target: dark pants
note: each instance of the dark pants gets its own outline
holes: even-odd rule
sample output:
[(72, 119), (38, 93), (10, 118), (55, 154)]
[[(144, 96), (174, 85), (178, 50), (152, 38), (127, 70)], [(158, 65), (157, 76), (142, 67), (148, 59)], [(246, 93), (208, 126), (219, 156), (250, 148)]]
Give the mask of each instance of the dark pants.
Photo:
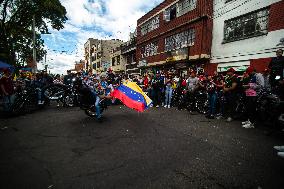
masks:
[(158, 89), (154, 89), (153, 92), (153, 105), (155, 106), (160, 105), (161, 101), (161, 91)]
[(217, 94), (217, 103), (216, 108), (219, 114), (223, 116), (224, 114), (225, 99), (223, 91), (218, 91)]
[(208, 114), (211, 115), (215, 115), (216, 111), (217, 94), (216, 92), (215, 92), (213, 93), (209, 93), (208, 95), (209, 105), (209, 109)]
[(235, 112), (237, 98), (237, 94), (233, 93), (225, 93), (225, 105), (224, 109), (225, 113), (224, 111), (226, 117), (233, 117)]
[(246, 115), (247, 119), (248, 119), (253, 123), (257, 122), (256, 121), (256, 107), (257, 97), (253, 97), (247, 96), (245, 101), (246, 103), (245, 102), (246, 108)]

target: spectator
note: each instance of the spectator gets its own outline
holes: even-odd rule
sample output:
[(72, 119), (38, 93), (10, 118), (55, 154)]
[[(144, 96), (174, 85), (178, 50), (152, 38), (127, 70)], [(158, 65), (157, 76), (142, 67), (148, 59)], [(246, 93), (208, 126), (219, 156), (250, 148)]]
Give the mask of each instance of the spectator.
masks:
[(11, 73), (9, 69), (5, 69), (4, 72), (4, 74), (0, 80), (0, 87), (2, 95), (3, 95), (4, 111), (8, 112), (9, 111), (12, 104), (13, 104), (14, 98), (14, 92), (13, 79)]
[(227, 77), (225, 80), (224, 88), (223, 88), (225, 100), (226, 101), (224, 110), (227, 118), (227, 122), (231, 122), (234, 112), (236, 106), (237, 96), (236, 89), (237, 91), (237, 79), (234, 74), (235, 72), (236, 71), (232, 68), (231, 68), (227, 70)]
[(216, 111), (217, 94), (217, 82), (214, 77), (210, 76), (208, 76), (208, 81), (206, 87), (208, 93), (209, 107), (208, 113), (207, 117), (210, 119), (214, 119)]
[[(276, 57), (272, 58), (271, 62), (270, 62), (269, 66), (268, 66), (271, 71), (270, 73), (270, 77), (271, 85), (272, 89), (276, 89), (276, 91), (280, 96), (282, 100), (284, 97), (284, 62), (283, 51), (282, 49), (278, 49), (276, 52)], [(276, 75), (277, 76), (281, 77), (278, 79), (276, 79)]]
[(72, 78), (73, 78), (71, 74), (71, 70), (67, 70), (67, 74), (64, 78), (63, 83), (66, 85), (71, 85), (72, 83)]
[(166, 108), (170, 108), (172, 95), (173, 91), (172, 85), (173, 87), (173, 82), (171, 77), (167, 77), (169, 78), (166, 78), (165, 87), (165, 103), (164, 107)]
[[(186, 103), (191, 103), (189, 104), (193, 105), (195, 104), (195, 100), (194, 95), (195, 97), (195, 92), (196, 92), (199, 86), (199, 81), (197, 77), (196, 78), (196, 74), (195, 71), (191, 71), (190, 76), (186, 81), (186, 84), (187, 92), (185, 96), (185, 100), (184, 98), (183, 102), (186, 102), (188, 98), (188, 102)], [(192, 108), (188, 111), (192, 112), (194, 107), (195, 106), (189, 106)]]
[(159, 107), (161, 103), (161, 94), (163, 86), (163, 81), (159, 71), (157, 71), (156, 74), (155, 78), (152, 80), (153, 94), (152, 92), (153, 96), (153, 102), (154, 106)]
[(244, 86), (246, 90), (245, 91), (246, 97), (245, 102), (247, 113), (247, 118), (248, 120), (244, 122), (242, 122), (244, 128), (254, 128), (256, 121), (256, 109), (257, 97), (260, 93), (264, 86), (264, 80), (261, 73), (256, 73), (256, 72), (254, 68), (250, 66), (251, 67), (247, 68), (246, 72), (249, 76), (249, 81), (248, 85), (243, 85), (243, 88)]
[(272, 90), (271, 89), (270, 79), (270, 75), (269, 71), (270, 73), (269, 69), (265, 69), (263, 73), (264, 83), (264, 89), (268, 91)]

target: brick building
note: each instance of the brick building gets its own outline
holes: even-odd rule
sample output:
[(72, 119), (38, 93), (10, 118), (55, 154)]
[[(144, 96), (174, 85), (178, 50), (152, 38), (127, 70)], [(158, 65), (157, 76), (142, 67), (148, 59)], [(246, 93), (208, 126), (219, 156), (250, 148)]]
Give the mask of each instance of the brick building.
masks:
[(206, 69), (209, 64), (211, 51), (212, 33), (212, 27), (213, 23), (211, 17), (213, 9), (213, 0), (165, 0), (137, 21), (137, 50), (136, 54), (138, 66), (145, 70), (150, 70), (154, 71), (162, 69), (173, 69), (177, 70), (182, 74), (186, 74), (190, 67), (192, 67), (196, 69), (204, 67)]
[(226, 71), (230, 67), (234, 67), (236, 70), (241, 71), (245, 70), (248, 66), (252, 65), (260, 72), (266, 68), (272, 57), (274, 57), (277, 49), (284, 47), (284, 1), (282, 0), (235, 0), (214, 0), (213, 28), (213, 32), (211, 68), (216, 69), (220, 72)]

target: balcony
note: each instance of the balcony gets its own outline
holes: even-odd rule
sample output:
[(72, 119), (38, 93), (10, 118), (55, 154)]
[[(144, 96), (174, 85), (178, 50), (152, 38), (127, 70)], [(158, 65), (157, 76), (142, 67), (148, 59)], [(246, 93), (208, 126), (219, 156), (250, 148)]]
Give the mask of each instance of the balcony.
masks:
[(126, 54), (136, 49), (136, 38), (132, 38), (131, 40), (121, 45), (121, 54)]

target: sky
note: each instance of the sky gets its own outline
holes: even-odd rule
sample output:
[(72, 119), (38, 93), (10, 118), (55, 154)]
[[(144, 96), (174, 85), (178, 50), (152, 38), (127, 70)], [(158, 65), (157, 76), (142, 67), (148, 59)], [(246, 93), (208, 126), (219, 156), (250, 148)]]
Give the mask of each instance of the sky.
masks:
[(38, 69), (43, 69), (45, 64), (48, 65), (48, 69), (53, 73), (65, 74), (66, 70), (74, 68), (75, 61), (84, 60), (84, 44), (89, 38), (106, 39), (119, 39), (125, 41), (129, 40), (129, 33), (134, 31), (136, 27), (138, 19), (163, 1), (164, 0), (60, 0), (60, 1), (67, 11), (68, 20), (65, 25), (64, 29), (59, 31), (50, 29), (51, 34), (41, 35), (45, 42), (45, 47), (47, 51), (46, 64), (45, 59), (38, 64)]

